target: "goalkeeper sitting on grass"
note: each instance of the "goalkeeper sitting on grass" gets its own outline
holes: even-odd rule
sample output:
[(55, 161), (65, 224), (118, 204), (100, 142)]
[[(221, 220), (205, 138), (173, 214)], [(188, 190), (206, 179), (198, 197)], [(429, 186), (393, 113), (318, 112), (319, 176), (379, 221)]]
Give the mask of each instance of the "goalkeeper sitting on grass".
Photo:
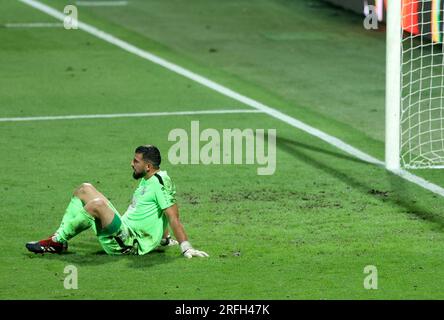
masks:
[[(167, 246), (179, 243), (182, 254), (187, 258), (198, 257), (209, 257), (205, 252), (194, 249), (188, 241), (184, 228), (179, 219), (178, 207), (175, 202), (175, 186), (167, 172), (160, 170), (161, 156), (159, 151), (155, 146), (145, 145), (137, 148), (132, 162), (133, 178), (142, 180), (133, 195), (132, 202), (124, 215), (120, 215), (108, 199), (90, 184), (85, 183), (76, 189), (64, 215), (60, 226), (53, 236), (43, 240), (27, 243), (26, 248), (30, 251), (36, 253), (61, 253), (67, 250), (69, 240), (86, 229), (93, 228), (101, 245), (107, 254), (115, 255), (131, 253), (141, 255), (148, 253), (160, 245)], [(172, 240), (168, 233), (168, 223), (171, 228), (177, 240)]]

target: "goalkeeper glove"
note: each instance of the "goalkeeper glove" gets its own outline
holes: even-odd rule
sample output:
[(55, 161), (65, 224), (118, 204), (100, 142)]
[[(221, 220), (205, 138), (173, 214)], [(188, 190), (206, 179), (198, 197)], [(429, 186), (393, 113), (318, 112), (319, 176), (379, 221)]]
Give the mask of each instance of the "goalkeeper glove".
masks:
[(194, 249), (188, 241), (183, 241), (180, 245), (182, 252), (182, 253), (186, 258), (199, 257), (209, 257), (209, 255), (205, 252)]
[(171, 238), (171, 235), (169, 235), (165, 238), (161, 239), (160, 245), (163, 247), (169, 246), (173, 246), (178, 244), (178, 241), (176, 240)]

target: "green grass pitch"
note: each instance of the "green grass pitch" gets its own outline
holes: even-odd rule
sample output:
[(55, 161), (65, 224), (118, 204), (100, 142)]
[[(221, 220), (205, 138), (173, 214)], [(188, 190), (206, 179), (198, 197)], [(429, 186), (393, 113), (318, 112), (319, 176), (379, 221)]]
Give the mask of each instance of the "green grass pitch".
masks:
[[(311, 136), (265, 114), (207, 115), (16, 122), (0, 122), (0, 299), (430, 299), (444, 299), (444, 224), (443, 199), (380, 168), (360, 161)], [(79, 7), (79, 19), (320, 129), (380, 159), (384, 156), (384, 103), (385, 33), (365, 31), (359, 16), (326, 5), (319, 1), (251, 0), (206, 1), (202, 0), (131, 0), (126, 7)], [(230, 109), (245, 109), (249, 107), (109, 44), (82, 31), (59, 28), (5, 28), (5, 23), (58, 22), (51, 17), (17, 1), (0, 0), (0, 118), (13, 117)], [(131, 176), (130, 162), (136, 145), (154, 143), (163, 151), (164, 166), (177, 185), (181, 216), (193, 246), (209, 253), (210, 259), (184, 259), (177, 247), (139, 257), (111, 257), (104, 254), (93, 233), (86, 231), (71, 241), (69, 254), (40, 256), (28, 253), (23, 244), (50, 235), (58, 226), (73, 189), (83, 182), (91, 182), (111, 200), (121, 213), (125, 211), (136, 183)], [(201, 128), (277, 129), (277, 169), (273, 176), (258, 176), (255, 165), (171, 165), (165, 156), (172, 143), (166, 138), (173, 128), (183, 128), (189, 132), (191, 120), (199, 120)], [(78, 267), (78, 290), (66, 290), (63, 285), (67, 264)], [(366, 290), (363, 285), (367, 264), (378, 267), (378, 290)], [(414, 173), (438, 184), (443, 182), (443, 171), (422, 170)], [(47, 4), (61, 11), (68, 1), (44, 0)]]

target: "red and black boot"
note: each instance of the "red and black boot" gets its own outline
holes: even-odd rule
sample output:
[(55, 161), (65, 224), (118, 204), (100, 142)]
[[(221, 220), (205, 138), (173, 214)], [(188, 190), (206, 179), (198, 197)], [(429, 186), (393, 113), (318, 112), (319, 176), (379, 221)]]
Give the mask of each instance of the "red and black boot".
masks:
[(36, 253), (57, 253), (59, 254), (67, 251), (68, 247), (68, 243), (66, 242), (61, 243), (59, 242), (53, 241), (53, 237), (52, 236), (48, 238), (38, 241), (30, 242), (26, 243), (26, 248), (30, 251)]

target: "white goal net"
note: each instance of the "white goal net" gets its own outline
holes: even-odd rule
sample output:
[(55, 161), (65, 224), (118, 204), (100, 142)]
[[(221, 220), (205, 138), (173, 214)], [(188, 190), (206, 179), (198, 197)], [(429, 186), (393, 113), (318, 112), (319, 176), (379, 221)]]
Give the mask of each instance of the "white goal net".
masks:
[(402, 0), (402, 22), (401, 58), (400, 137), (400, 149), (401, 165), (406, 168), (444, 168), (444, 48), (442, 44), (443, 28), (443, 4), (441, 0)]

